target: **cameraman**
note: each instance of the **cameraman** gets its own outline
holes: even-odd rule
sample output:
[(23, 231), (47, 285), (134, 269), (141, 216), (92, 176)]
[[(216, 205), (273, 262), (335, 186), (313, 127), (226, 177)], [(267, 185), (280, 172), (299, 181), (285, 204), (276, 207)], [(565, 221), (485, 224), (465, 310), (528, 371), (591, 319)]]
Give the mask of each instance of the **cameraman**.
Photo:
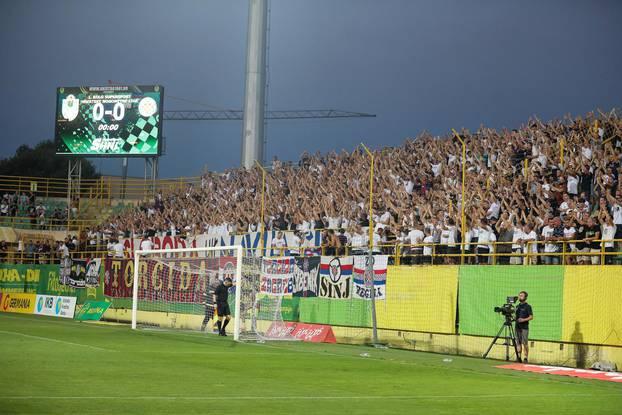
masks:
[[(525, 355), (521, 362), (528, 363), (528, 355), (529, 351), (528, 346), (528, 341), (529, 321), (533, 320), (533, 315), (531, 306), (526, 301), (528, 294), (526, 291), (521, 291), (518, 297), (520, 302), (516, 309), (516, 326), (517, 348), (520, 356)], [(522, 354), (521, 352), (521, 347), (525, 348)]]

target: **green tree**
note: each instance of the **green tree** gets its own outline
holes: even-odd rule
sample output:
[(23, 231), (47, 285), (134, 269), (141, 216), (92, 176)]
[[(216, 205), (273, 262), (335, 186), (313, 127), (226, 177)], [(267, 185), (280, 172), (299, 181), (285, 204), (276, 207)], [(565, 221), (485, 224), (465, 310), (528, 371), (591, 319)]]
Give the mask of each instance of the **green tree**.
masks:
[[(39, 143), (33, 148), (26, 145), (22, 145), (17, 148), (14, 156), (0, 160), (0, 175), (27, 176), (36, 177), (67, 178), (68, 157), (55, 155), (56, 147), (53, 140), (46, 140)], [(100, 177), (93, 163), (86, 159), (82, 158), (82, 177), (88, 179)]]

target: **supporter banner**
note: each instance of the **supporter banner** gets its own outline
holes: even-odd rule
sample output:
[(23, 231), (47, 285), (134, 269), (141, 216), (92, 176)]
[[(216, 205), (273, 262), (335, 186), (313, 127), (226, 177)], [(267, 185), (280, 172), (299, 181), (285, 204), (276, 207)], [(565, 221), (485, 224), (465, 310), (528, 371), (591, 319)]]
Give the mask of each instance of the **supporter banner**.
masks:
[(336, 326), (371, 327), (371, 314), (370, 301), (359, 299), (339, 300), (317, 297), (303, 298), (300, 298), (300, 309), (299, 322), (326, 324)]
[(320, 265), (320, 257), (297, 257), (294, 270), (293, 281), (293, 297), (316, 297), (318, 292), (318, 280)]
[(40, 295), (36, 295), (36, 305), (34, 310), (34, 314), (68, 318), (73, 318), (76, 304), (76, 298), (74, 297)]
[[(218, 276), (221, 262), (219, 258), (164, 258), (156, 260), (146, 260), (140, 262), (138, 289), (138, 298), (142, 300), (187, 303), (204, 303), (207, 293), (207, 279), (214, 281)], [(106, 258), (105, 265), (104, 292), (106, 296), (117, 298), (131, 298), (133, 294), (133, 283), (134, 267), (133, 260), (127, 259)]]
[(58, 266), (53, 265), (33, 264), (16, 264), (0, 263), (0, 291), (7, 292), (36, 293), (42, 273), (43, 274), (54, 272), (56, 276), (58, 271)]
[(134, 265), (132, 260), (124, 259), (120, 259), (106, 258), (104, 262), (104, 295), (115, 298), (132, 298), (133, 271)]
[[(272, 240), (275, 239), (278, 231), (264, 231), (263, 245), (261, 243), (261, 232), (255, 232), (239, 235), (227, 235), (205, 234), (184, 238), (168, 236), (161, 237), (159, 236), (153, 237), (154, 249), (164, 249), (198, 247), (213, 247), (239, 245), (247, 249), (246, 255), (259, 257), (262, 256), (296, 256), (300, 254), (297, 249), (288, 250), (290, 249), (280, 250), (272, 247)], [(308, 231), (304, 236), (304, 246), (308, 247), (304, 251), (309, 254), (314, 251), (319, 254), (321, 243), (321, 231)], [(122, 240), (125, 249), (131, 252), (140, 246), (140, 238)], [(291, 246), (294, 239), (294, 235), (293, 231), (283, 231), (285, 244)], [(234, 254), (233, 251), (219, 253), (215, 252), (217, 256), (223, 255), (230, 256)], [(263, 253), (259, 247), (263, 246)], [(314, 249), (310, 247), (318, 247)]]
[(386, 287), (388, 255), (371, 255), (372, 265), (372, 269), (368, 269), (369, 256), (354, 256), (353, 267), (353, 294), (354, 298), (371, 299), (372, 287), (372, 283), (374, 288), (374, 296), (376, 300), (384, 300), (386, 295)]
[(353, 261), (352, 257), (332, 257), (322, 256), (321, 261), (319, 275), (319, 286), (318, 297), (336, 299), (350, 299), (352, 296), (352, 275)]
[(260, 293), (273, 296), (280, 296), (291, 295), (293, 291), (293, 279), (295, 262), (295, 258), (291, 257), (284, 257), (280, 258), (262, 258), (262, 270), (260, 278)]
[(529, 325), (529, 339), (559, 341), (562, 337), (562, 306), (564, 271), (562, 266), (545, 266), (461, 266), (459, 272), (459, 304), (460, 334), (494, 336), (501, 326), (504, 320), (500, 314), (493, 311), (494, 307), (502, 306), (508, 296), (517, 296), (519, 292), (523, 290), (529, 292), (528, 303), (532, 306), (534, 314), (534, 322)]
[(622, 373), (618, 372), (607, 372), (585, 369), (578, 369), (566, 367), (549, 366), (545, 366), (526, 364), (514, 363), (516, 364), (510, 364), (495, 366), (497, 368), (531, 372), (537, 373), (576, 377), (586, 379), (594, 379), (598, 380), (622, 383)]
[(61, 285), (66, 285), (75, 288), (95, 287), (99, 286), (99, 275), (101, 264), (101, 259), (73, 259), (67, 258), (62, 261), (59, 272), (59, 281)]
[(331, 327), (327, 325), (320, 325), (303, 323), (287, 322), (273, 322), (267, 332), (266, 336), (270, 338), (289, 339), (294, 338), (306, 342), (313, 342), (336, 343), (335, 337)]
[(236, 257), (230, 256), (222, 256), (218, 258), (218, 276), (220, 280), (224, 280), (226, 278), (231, 278), (235, 284), (236, 278), (236, 269), (237, 261)]
[[(619, 304), (622, 293), (622, 266), (582, 266), (576, 265), (565, 267), (563, 297), (563, 341), (578, 343), (587, 343), (622, 346), (622, 309)], [(538, 311), (534, 310), (534, 314)]]
[(10, 312), (17, 313), (32, 314), (34, 311), (36, 296), (35, 294), (28, 293), (6, 292), (2, 294), (2, 301), (0, 307), (1, 312)]
[(86, 320), (90, 320), (99, 321), (105, 312), (109, 307), (111, 303), (106, 301), (97, 301), (87, 300), (82, 306), (75, 316), (75, 319), (83, 321)]
[(434, 266), (389, 266), (387, 276), (386, 300), (376, 304), (377, 322), (379, 328), (453, 334), (455, 330), (456, 320), (456, 309), (458, 290), (458, 266), (432, 265)]

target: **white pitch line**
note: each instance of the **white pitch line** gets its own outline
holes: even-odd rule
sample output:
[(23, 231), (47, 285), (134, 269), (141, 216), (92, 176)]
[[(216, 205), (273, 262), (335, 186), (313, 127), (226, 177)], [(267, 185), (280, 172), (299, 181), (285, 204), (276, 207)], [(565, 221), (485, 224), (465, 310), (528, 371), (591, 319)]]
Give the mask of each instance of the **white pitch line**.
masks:
[(232, 355), (236, 355), (243, 354), (244, 356), (251, 355), (269, 355), (276, 356), (289, 355), (293, 355), (296, 353), (292, 352), (277, 353), (271, 352), (249, 352), (229, 351), (231, 352), (223, 351), (139, 351), (141, 350), (134, 351), (131, 350), (122, 352), (126, 353), (151, 354), (168, 354), (172, 355), (183, 354), (213, 354)]
[(113, 350), (102, 348), (95, 346), (77, 343), (51, 338), (39, 336), (30, 335), (18, 332), (0, 330), (0, 334), (1, 333), (16, 335), (46, 341), (72, 345), (74, 346), (85, 347), (97, 350), (104, 351), (116, 351)]
[[(184, 400), (210, 401), (231, 400), (372, 400), (379, 399), (384, 400), (388, 399), (401, 400), (454, 399), (498, 399), (517, 398), (524, 397), (524, 394), (486, 394), (484, 395), (383, 395), (349, 396), (243, 396), (236, 395), (230, 396), (212, 396), (208, 397), (200, 396), (38, 396), (34, 395), (26, 396), (0, 396), (0, 400), (28, 400), (32, 399), (51, 400), (82, 400), (86, 399), (95, 400)], [(604, 397), (615, 396), (620, 397), (620, 394), (584, 394), (568, 393), (566, 394), (529, 394), (529, 398), (574, 397)]]

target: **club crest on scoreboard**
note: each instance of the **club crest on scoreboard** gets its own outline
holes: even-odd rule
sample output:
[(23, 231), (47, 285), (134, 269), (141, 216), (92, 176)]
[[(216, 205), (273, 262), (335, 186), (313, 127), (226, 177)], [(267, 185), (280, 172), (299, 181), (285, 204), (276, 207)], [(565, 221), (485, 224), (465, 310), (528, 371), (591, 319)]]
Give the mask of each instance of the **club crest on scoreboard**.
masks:
[(67, 97), (62, 100), (62, 113), (63, 117), (69, 121), (73, 121), (77, 117), (79, 113), (79, 100), (73, 94), (69, 94)]

